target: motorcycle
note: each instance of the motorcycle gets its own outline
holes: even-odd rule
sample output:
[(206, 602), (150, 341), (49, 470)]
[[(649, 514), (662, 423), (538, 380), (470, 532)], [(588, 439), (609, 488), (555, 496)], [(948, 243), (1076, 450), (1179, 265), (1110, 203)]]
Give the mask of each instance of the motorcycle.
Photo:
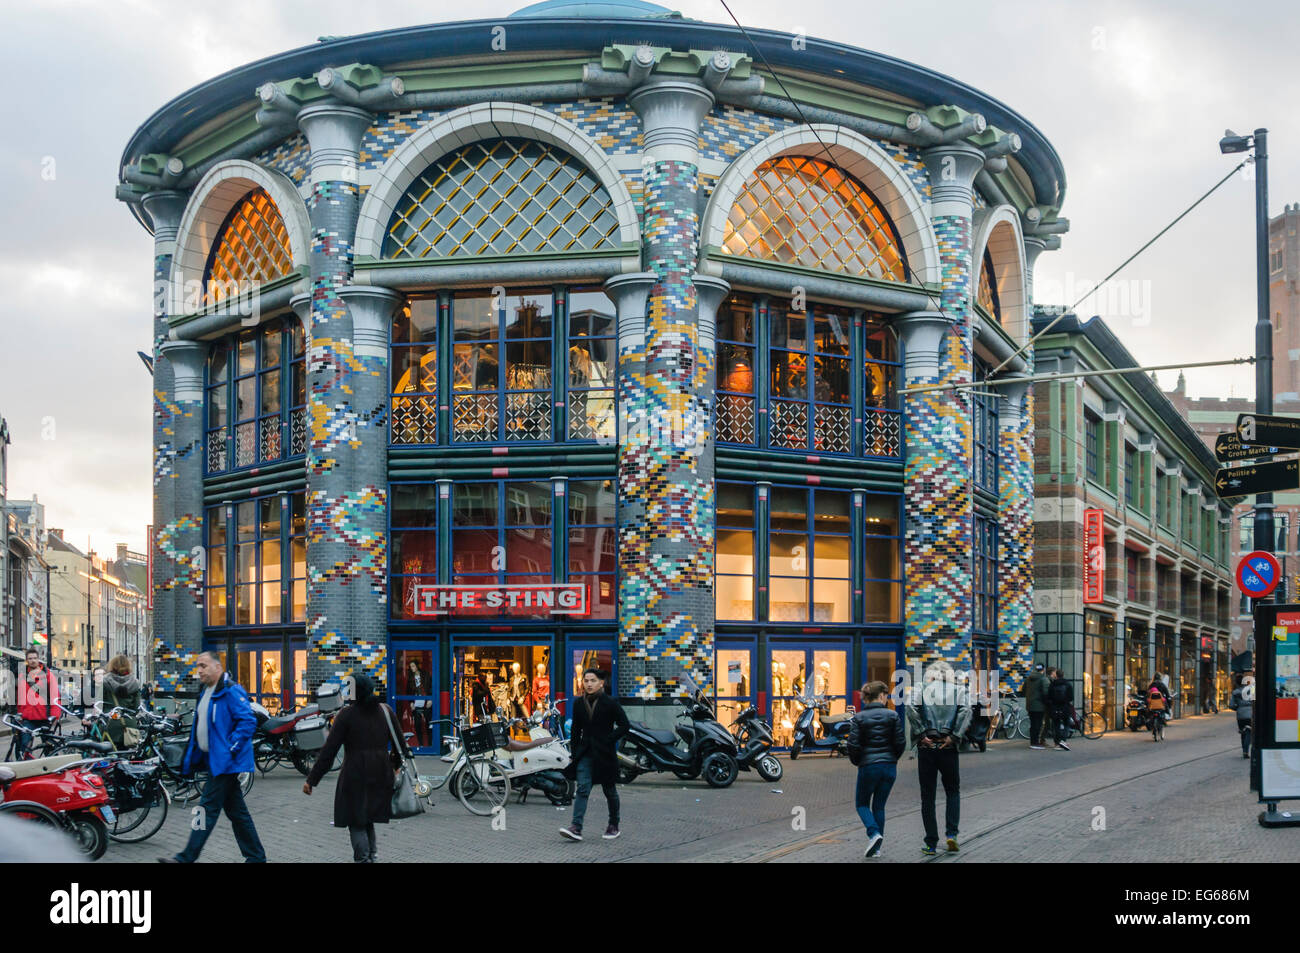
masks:
[(1139, 695), (1131, 695), (1125, 707), (1125, 723), (1129, 730), (1134, 732), (1149, 729), (1151, 723), (1149, 710), (1144, 697)]
[[(274, 717), (260, 704), (254, 703), (249, 704), (258, 721), (252, 740), (256, 767), (263, 775), (280, 764), (290, 764), (304, 776), (309, 775), (324, 744), (333, 713), (341, 707), (341, 697), (336, 687), (330, 686), (321, 689), (317, 694), (318, 702)], [(335, 770), (342, 765), (341, 751), (330, 771)]]
[(783, 765), (770, 751), (775, 743), (771, 726), (760, 717), (756, 707), (750, 704), (731, 725), (738, 749), (737, 762), (739, 769), (748, 771), (752, 768), (767, 782), (778, 782), (783, 775)]
[(634, 722), (618, 744), (618, 783), (627, 784), (642, 774), (669, 771), (684, 779), (693, 779), (702, 775), (711, 787), (724, 788), (733, 783), (738, 773), (736, 740), (715, 718), (700, 689), (688, 678), (683, 681), (691, 696), (678, 699), (684, 709), (677, 718), (689, 718), (690, 725), (677, 724), (676, 730), (656, 729)]
[[(805, 750), (828, 750), (831, 754), (848, 755), (847, 741), (855, 709), (849, 707), (844, 714), (830, 715), (824, 695), (810, 695), (796, 699), (803, 709), (795, 721), (793, 742), (790, 750), (790, 760), (795, 760)], [(823, 733), (819, 739), (816, 735), (813, 720), (816, 715)]]
[(0, 765), (0, 804), (7, 804), (6, 812), (31, 819), (48, 821), (47, 815), (38, 810), (24, 811), (23, 804), (34, 804), (54, 814), (59, 828), (73, 837), (79, 850), (93, 860), (99, 859), (107, 850), (110, 827), (117, 821), (103, 779), (84, 767), (79, 756), (73, 754)]
[(524, 803), (530, 790), (540, 791), (554, 806), (563, 806), (571, 803), (577, 783), (565, 777), (564, 772), (571, 760), (567, 741), (553, 736), (544, 726), (545, 720), (559, 717), (559, 708), (548, 703), (532, 714), (528, 720), (518, 719), (511, 725), (527, 726), (530, 736), (530, 742), (511, 742), (509, 749), (496, 749), (496, 760), (509, 776), (511, 790), (518, 792), (517, 803)]

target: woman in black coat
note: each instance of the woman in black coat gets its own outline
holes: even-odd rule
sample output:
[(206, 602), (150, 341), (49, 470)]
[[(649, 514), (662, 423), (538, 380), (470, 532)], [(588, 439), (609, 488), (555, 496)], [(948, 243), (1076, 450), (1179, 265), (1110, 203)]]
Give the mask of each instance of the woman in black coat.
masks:
[[(341, 745), (345, 758), (339, 773), (334, 802), (334, 826), (348, 828), (356, 862), (376, 862), (375, 823), (386, 823), (390, 820), (391, 799), (395, 784), (395, 771), (402, 757), (412, 757), (406, 742), (397, 729), (398, 721), (391, 708), (380, 701), (369, 676), (359, 675), (355, 677), (355, 701), (339, 712), (303, 788), (304, 793), (310, 795), (334, 761)], [(401, 742), (400, 750), (392, 750), (394, 733)]]

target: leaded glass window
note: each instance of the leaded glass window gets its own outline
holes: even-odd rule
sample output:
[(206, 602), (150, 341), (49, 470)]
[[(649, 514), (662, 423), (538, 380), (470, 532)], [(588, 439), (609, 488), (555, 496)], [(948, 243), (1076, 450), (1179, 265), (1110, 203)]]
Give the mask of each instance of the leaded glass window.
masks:
[(771, 308), (769, 445), (775, 448), (849, 454), (852, 448), (850, 362), (852, 317), (846, 313), (817, 305), (810, 313)]
[(453, 350), (452, 383), (453, 442), (544, 441), (552, 440), (552, 294), (548, 289), (497, 295), (486, 293), (458, 293), (452, 303)]
[(897, 281), (907, 281), (907, 267), (896, 228), (869, 190), (861, 183), (832, 164), (802, 156), (783, 156), (761, 164), (744, 184), (730, 212), (724, 231), (723, 249), (724, 253), (849, 274), (854, 276)]
[(417, 177), (398, 202), (384, 243), (383, 258), (448, 258), (560, 251), (571, 252), (592, 251), (617, 247), (618, 222), (611, 198), (596, 177), (573, 156), (546, 143), (514, 138), (475, 141), (443, 156)]
[(898, 457), (902, 455), (902, 425), (896, 390), (900, 367), (896, 336), (882, 321), (868, 317), (864, 326), (864, 359), (863, 454), (869, 456)]
[(977, 302), (989, 316), (1001, 326), (1002, 320), (999, 297), (997, 287), (997, 278), (992, 258), (987, 247), (984, 252), (978, 288)]
[(390, 370), (392, 386), (391, 411), (392, 444), (432, 444), (437, 442), (437, 419), (438, 415), (437, 376), (438, 355), (437, 344), (438, 302), (436, 298), (412, 299), (392, 320)]
[(578, 289), (570, 291), (568, 311), (568, 437), (574, 440), (614, 440), (616, 429), (615, 386), (617, 363), (616, 318), (610, 298), (598, 289)]
[(257, 329), (247, 330), (213, 344), (207, 365), (205, 459), (207, 473), (243, 468), (302, 454), (306, 452), (306, 376), (305, 341), (301, 324), (294, 318), (284, 322), (272, 321)]
[(755, 445), (757, 440), (755, 397), (756, 393), (755, 368), (755, 308), (753, 299), (744, 295), (732, 295), (719, 310), (717, 321), (717, 409), (716, 440), (727, 443)]
[(218, 302), (230, 295), (241, 294), (290, 273), (293, 269), (288, 232), (280, 212), (267, 192), (259, 188), (249, 193), (236, 204), (219, 230), (205, 269), (204, 282), (204, 304)]

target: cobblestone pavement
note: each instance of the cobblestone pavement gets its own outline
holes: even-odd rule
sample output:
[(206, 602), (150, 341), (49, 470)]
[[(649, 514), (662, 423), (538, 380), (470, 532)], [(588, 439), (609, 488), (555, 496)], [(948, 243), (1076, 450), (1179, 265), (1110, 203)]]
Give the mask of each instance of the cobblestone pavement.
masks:
[[(1257, 825), (1258, 806), (1249, 788), (1232, 715), (1227, 713), (1173, 721), (1162, 744), (1154, 744), (1147, 733), (1112, 732), (1098, 741), (1075, 740), (1070, 751), (1029, 751), (1024, 741), (995, 741), (984, 754), (962, 754), (962, 848), (957, 854), (926, 858), (919, 853), (922, 837), (915, 759), (904, 757), (888, 808), (884, 857), (871, 863), (1006, 861), (1283, 861), (1300, 854), (1300, 829), (1265, 830)], [(507, 808), (504, 830), (494, 830), (490, 819), (471, 815), (443, 789), (428, 814), (377, 828), (380, 861), (682, 861), (860, 862), (865, 836), (852, 804), (855, 771), (845, 759), (809, 755), (792, 763), (785, 759), (786, 777), (774, 785), (744, 772), (730, 790), (714, 790), (701, 783), (649, 776), (621, 788), (624, 835), (614, 842), (600, 839), (606, 818), (603, 796), (595, 791), (587, 815), (588, 839), (578, 845), (557, 836), (570, 815), (541, 799)], [(349, 861), (347, 834), (330, 826), (334, 781), (328, 778), (310, 799), (301, 793), (302, 777), (283, 767), (256, 781), (248, 801), (271, 862)], [(189, 811), (177, 803), (160, 833), (142, 844), (113, 844), (103, 862), (148, 862), (179, 850), (188, 835)], [(241, 860), (227, 821), (222, 817), (202, 857), (207, 862)], [(435, 773), (437, 761), (421, 760), (421, 770)]]

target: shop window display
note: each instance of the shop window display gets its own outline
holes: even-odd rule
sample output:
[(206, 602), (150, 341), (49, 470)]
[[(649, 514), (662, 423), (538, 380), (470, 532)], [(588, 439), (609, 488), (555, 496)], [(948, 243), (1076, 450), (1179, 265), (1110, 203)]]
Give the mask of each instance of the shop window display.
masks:
[(477, 646), (458, 646), (454, 653), (453, 682), (457, 715), (478, 723), (501, 716), (506, 719), (527, 718), (550, 696), (551, 685), (550, 662), (550, 647), (545, 645), (481, 645)]
[(434, 704), (436, 689), (433, 683), (433, 651), (428, 649), (401, 649), (396, 652), (394, 679), (395, 708), (402, 732), (410, 732), (413, 736), (412, 743), (414, 747), (427, 748), (433, 746), (436, 716)]
[(279, 714), (286, 700), (281, 695), (283, 656), (282, 651), (267, 649), (241, 649), (236, 652), (237, 666), (234, 675), (236, 680), (248, 693), (251, 700), (263, 706), (272, 715)]
[[(582, 683), (583, 674), (589, 667), (595, 667), (611, 676), (606, 682), (605, 691), (613, 694), (616, 682), (612, 677), (614, 661), (614, 654), (612, 650), (587, 647), (571, 649), (570, 681), (568, 688), (569, 706), (584, 694)], [(571, 709), (567, 708), (564, 713), (566, 719), (573, 717)]]

